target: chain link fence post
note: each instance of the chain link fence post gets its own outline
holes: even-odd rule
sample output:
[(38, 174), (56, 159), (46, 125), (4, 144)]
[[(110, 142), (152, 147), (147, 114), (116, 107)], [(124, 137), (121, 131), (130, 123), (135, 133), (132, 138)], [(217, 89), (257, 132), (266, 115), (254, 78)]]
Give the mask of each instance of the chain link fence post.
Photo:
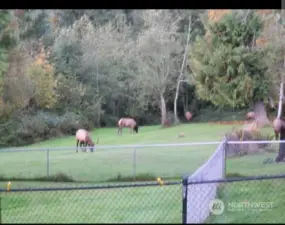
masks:
[(182, 182), (182, 224), (187, 224), (187, 204), (188, 188), (188, 177), (185, 177)]
[(134, 148), (133, 151), (133, 179), (135, 182), (136, 178), (136, 148)]
[(49, 177), (50, 173), (49, 169), (50, 171), (49, 158), (49, 149), (47, 149), (46, 154), (46, 165), (47, 173), (47, 177)]

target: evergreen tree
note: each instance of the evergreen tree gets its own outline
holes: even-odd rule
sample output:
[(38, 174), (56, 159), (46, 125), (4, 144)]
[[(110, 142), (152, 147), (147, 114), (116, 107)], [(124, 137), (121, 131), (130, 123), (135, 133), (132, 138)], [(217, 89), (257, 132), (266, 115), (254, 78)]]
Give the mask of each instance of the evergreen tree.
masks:
[(262, 23), (258, 15), (251, 11), (246, 17), (241, 15), (234, 11), (234, 12), (224, 15), (220, 21), (209, 24), (209, 34), (195, 42), (191, 52), (190, 64), (193, 71), (196, 75), (196, 83), (197, 93), (200, 98), (211, 102), (216, 105), (223, 107), (229, 106), (235, 108), (241, 108), (247, 106), (252, 102), (258, 100), (263, 100), (267, 95), (269, 91), (269, 85), (270, 81), (266, 75), (267, 67), (263, 60), (264, 50), (255, 47), (255, 40), (259, 35), (262, 30)]

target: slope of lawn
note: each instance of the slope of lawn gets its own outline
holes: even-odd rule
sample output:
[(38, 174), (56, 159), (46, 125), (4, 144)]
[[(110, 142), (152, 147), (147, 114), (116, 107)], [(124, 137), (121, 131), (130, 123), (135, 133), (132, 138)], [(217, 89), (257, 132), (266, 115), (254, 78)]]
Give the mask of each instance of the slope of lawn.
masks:
[[(284, 187), (285, 183), (285, 179), (274, 179), (270, 180), (259, 180), (240, 182), (225, 183), (220, 186), (218, 193), (218, 198), (224, 202), (225, 207), (223, 213), (219, 215), (211, 215), (208, 219), (207, 223), (283, 223), (285, 219), (284, 208), (285, 210), (285, 191)], [(234, 203), (234, 206), (231, 205), (231, 203)]]
[[(63, 173), (73, 178), (77, 183), (34, 182), (12, 181), (12, 188), (75, 186), (84, 186), (88, 184), (109, 181), (116, 182), (121, 177), (129, 177), (130, 182), (134, 177), (137, 181), (142, 177), (155, 177), (159, 176), (165, 179), (180, 178), (184, 175), (192, 173), (207, 160), (216, 149), (218, 145), (201, 145), (181, 147), (163, 147), (139, 148), (135, 150), (127, 148), (115, 149), (98, 149), (94, 152), (81, 152), (75, 153), (74, 149), (70, 150), (59, 150), (49, 151), (49, 161), (47, 165), (47, 151), (0, 152), (1, 161), (0, 168), (0, 175), (6, 177), (30, 178), (47, 176), (47, 169), (50, 175), (55, 175), (59, 173)], [(94, 190), (35, 192), (20, 192), (2, 193), (2, 222), (56, 222), (67, 223), (71, 222), (114, 223), (130, 222), (171, 223), (180, 223), (182, 218), (181, 211), (181, 185), (110, 189)], [(126, 128), (123, 132), (123, 136), (118, 136), (116, 128), (95, 129), (91, 134), (94, 139), (100, 138), (99, 145), (107, 146), (114, 145), (176, 143), (212, 141), (220, 141), (225, 133), (233, 128), (231, 126), (207, 124), (194, 124), (190, 123), (175, 127), (163, 129), (157, 126), (141, 127), (138, 134), (131, 135)], [(277, 204), (274, 210), (269, 212), (263, 212), (267, 219), (278, 222), (282, 220), (273, 220), (273, 216), (281, 219), (284, 206), (283, 189), (271, 191), (270, 184), (258, 183), (250, 189), (246, 181), (241, 188), (238, 184), (234, 187), (225, 185), (220, 192), (220, 198), (225, 201), (229, 199), (238, 201), (244, 199), (265, 201), (267, 196)], [(277, 174), (283, 173), (285, 164), (262, 164), (263, 160), (269, 157), (274, 158), (278, 149), (278, 145), (272, 145), (273, 151), (257, 155), (228, 159), (226, 163), (226, 170), (228, 174), (254, 175)], [(249, 214), (226, 212), (223, 215), (209, 218), (209, 222), (256, 222), (254, 218), (261, 214)], [(28, 148), (75, 147), (75, 136), (69, 136), (46, 141), (25, 147)], [(0, 182), (1, 188), (5, 188), (8, 182)], [(178, 135), (181, 131), (186, 136), (179, 139)]]
[[(47, 153), (45, 150), (37, 151), (1, 152), (0, 175), (7, 177), (24, 177), (29, 178), (37, 176), (46, 176), (49, 169), (49, 175), (54, 175), (58, 173), (64, 173), (76, 180), (83, 181), (104, 181), (121, 177), (131, 177), (144, 174), (152, 174), (156, 176), (168, 177), (181, 176), (192, 172), (200, 166), (216, 149), (218, 144), (212, 145), (201, 145), (181, 147), (150, 147), (133, 149), (127, 148), (119, 148), (99, 149), (92, 153), (79, 151), (77, 154), (74, 149), (49, 151), (49, 161), (47, 165)], [(124, 129), (123, 136), (118, 136), (116, 128), (95, 129), (92, 133), (93, 140), (99, 137), (99, 145), (118, 145), (141, 144), (166, 143), (200, 142), (207, 141), (220, 141), (225, 133), (229, 128), (225, 126), (215, 126), (207, 124), (188, 124), (171, 128), (163, 129), (157, 126), (141, 127), (138, 134), (130, 134), (128, 129)], [(34, 144), (25, 148), (46, 148), (75, 146), (75, 138), (73, 136), (50, 140)], [(178, 134), (184, 132), (185, 137), (179, 139)]]
[(87, 190), (65, 191), (26, 192), (11, 192), (1, 193), (1, 203), (2, 223), (131, 223), (181, 223), (181, 185), (172, 185), (170, 186), (163, 186), (107, 189)]

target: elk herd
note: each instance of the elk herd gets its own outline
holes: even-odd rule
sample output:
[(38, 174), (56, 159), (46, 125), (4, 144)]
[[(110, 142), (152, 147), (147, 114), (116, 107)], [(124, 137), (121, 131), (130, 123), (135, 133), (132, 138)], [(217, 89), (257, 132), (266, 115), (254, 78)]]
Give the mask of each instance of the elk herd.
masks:
[[(84, 129), (78, 129), (75, 135), (76, 139), (76, 152), (78, 152), (78, 146), (80, 146), (81, 150), (84, 152), (86, 152), (86, 148), (89, 147), (90, 147), (90, 151), (93, 152), (95, 147), (95, 144), (92, 139), (88, 131)], [(122, 135), (122, 132), (123, 128), (128, 128), (130, 129), (130, 133), (134, 133), (134, 132), (138, 133), (138, 125), (136, 121), (132, 118), (121, 118), (118, 122), (118, 135)], [(96, 144), (98, 144), (99, 140), (99, 138), (98, 137)], [(83, 149), (81, 148), (84, 147)]]
[[(261, 127), (265, 124), (271, 125), (273, 128), (275, 135), (276, 140), (278, 139), (282, 128), (285, 129), (285, 122), (279, 118), (274, 119), (272, 123), (269, 121), (266, 115), (266, 112), (263, 105), (256, 105), (254, 113), (253, 111), (249, 112), (246, 114), (246, 118), (249, 123), (245, 124), (243, 128), (245, 130), (251, 131), (256, 130)], [(79, 129), (76, 133), (76, 152), (78, 152), (78, 145), (85, 153), (87, 147), (90, 147), (90, 151), (93, 152), (96, 144), (98, 144), (99, 140), (99, 138), (98, 138), (96, 143), (94, 143), (89, 133), (89, 132), (84, 129)], [(118, 122), (117, 124), (118, 128), (118, 135), (121, 136), (123, 128), (128, 128), (130, 129), (130, 133), (138, 133), (138, 128), (139, 128), (137, 123), (133, 118), (129, 118), (125, 117), (127, 118), (121, 118)], [(192, 114), (189, 112), (185, 112), (185, 116), (188, 121), (192, 119)], [(83, 146), (85, 150), (82, 149)]]

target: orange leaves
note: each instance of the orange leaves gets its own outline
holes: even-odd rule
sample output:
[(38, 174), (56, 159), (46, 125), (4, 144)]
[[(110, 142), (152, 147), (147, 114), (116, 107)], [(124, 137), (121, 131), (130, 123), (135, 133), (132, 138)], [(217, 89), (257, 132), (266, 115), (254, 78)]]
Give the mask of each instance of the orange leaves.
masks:
[(56, 82), (55, 83), (54, 71), (53, 67), (49, 63), (47, 59), (47, 57), (48, 53), (46, 53), (43, 47), (42, 47), (33, 64), (29, 67), (27, 71), (27, 75), (31, 80), (33, 83), (34, 93), (37, 104), (41, 107), (45, 108), (49, 108), (53, 106), (57, 101), (57, 99), (54, 90)]
[(260, 38), (256, 40), (256, 46), (261, 47), (266, 45), (268, 41), (266, 38)]
[(220, 10), (208, 10), (208, 17), (210, 21), (217, 21), (221, 19), (224, 15), (232, 11), (233, 10), (227, 10), (224, 9)]
[(257, 10), (257, 13), (261, 15), (267, 15), (273, 12), (271, 11), (273, 10), (267, 10), (269, 9), (265, 10)]
[(43, 69), (44, 69), (48, 72), (52, 72), (53, 70), (53, 68), (49, 63), (47, 59), (47, 57), (49, 53), (46, 53), (43, 47), (42, 47), (39, 54), (38, 55), (35, 60), (35, 65), (38, 65), (43, 67)]

